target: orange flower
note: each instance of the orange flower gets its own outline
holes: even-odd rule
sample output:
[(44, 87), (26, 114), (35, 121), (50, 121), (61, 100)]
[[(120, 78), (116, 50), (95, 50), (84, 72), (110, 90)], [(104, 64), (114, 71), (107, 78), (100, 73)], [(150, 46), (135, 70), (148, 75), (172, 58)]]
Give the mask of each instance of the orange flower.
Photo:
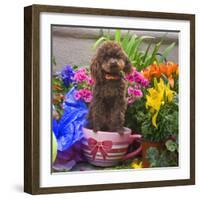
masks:
[(167, 66), (166, 64), (167, 70), (166, 74), (168, 77), (174, 73), (175, 73), (178, 68), (178, 64), (174, 64), (173, 62), (167, 62)]
[(160, 68), (157, 64), (153, 64), (150, 70), (151, 76), (153, 77), (157, 77), (158, 79), (161, 75)]
[(141, 71), (144, 77), (151, 81), (154, 77), (159, 78), (163, 75), (165, 75), (168, 79), (171, 86), (173, 87), (174, 83), (174, 80), (172, 75), (175, 74), (177, 77), (178, 75), (178, 64), (176, 64), (172, 62), (167, 62), (166, 64), (162, 63), (159, 64), (155, 62), (149, 66)]
[(167, 74), (167, 65), (163, 63), (162, 63), (159, 65), (161, 73), (163, 74)]
[(174, 86), (174, 79), (171, 75), (168, 79), (169, 83), (172, 89)]
[(146, 68), (142, 70), (142, 73), (144, 77), (150, 81), (151, 79), (150, 68)]

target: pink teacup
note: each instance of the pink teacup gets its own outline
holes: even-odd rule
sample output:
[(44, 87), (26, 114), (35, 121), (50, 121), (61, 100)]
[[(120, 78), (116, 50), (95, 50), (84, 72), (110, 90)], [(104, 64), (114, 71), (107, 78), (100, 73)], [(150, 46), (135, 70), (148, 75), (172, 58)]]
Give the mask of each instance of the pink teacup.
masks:
[(127, 153), (129, 145), (132, 144), (135, 139), (141, 139), (141, 135), (136, 134), (132, 135), (131, 133), (131, 129), (127, 128), (124, 128), (124, 133), (125, 134), (121, 135), (117, 132), (112, 132), (98, 131), (97, 133), (93, 132), (93, 130), (87, 128), (83, 128), (84, 137), (85, 139), (83, 142), (83, 151), (85, 156), (89, 163), (90, 163), (96, 166), (102, 166), (104, 167), (117, 165), (120, 161), (128, 159), (140, 153), (142, 149), (141, 145), (135, 150), (133, 152)]

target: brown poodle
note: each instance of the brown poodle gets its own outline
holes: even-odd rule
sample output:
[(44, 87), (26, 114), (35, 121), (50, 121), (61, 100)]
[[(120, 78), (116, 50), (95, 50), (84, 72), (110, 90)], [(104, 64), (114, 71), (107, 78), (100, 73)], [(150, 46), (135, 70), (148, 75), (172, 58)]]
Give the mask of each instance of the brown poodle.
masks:
[(89, 126), (95, 132), (100, 131), (98, 130), (104, 131), (117, 132), (121, 134), (124, 132), (124, 128), (125, 114), (127, 105), (126, 96), (126, 82), (124, 79), (124, 73), (130, 73), (132, 66), (127, 56), (123, 50), (118, 43), (109, 41), (110, 42), (104, 42), (97, 50), (96, 54), (92, 60), (91, 67), (90, 65), (91, 74), (94, 80), (93, 95), (93, 99), (90, 104), (88, 116)]

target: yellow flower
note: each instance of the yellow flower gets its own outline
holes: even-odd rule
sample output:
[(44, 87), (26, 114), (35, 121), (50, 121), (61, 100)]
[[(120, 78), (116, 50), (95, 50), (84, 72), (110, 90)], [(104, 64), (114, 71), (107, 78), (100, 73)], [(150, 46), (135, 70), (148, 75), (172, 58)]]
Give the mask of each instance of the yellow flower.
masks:
[(142, 168), (142, 161), (139, 162), (136, 160), (131, 163), (131, 167), (134, 169), (137, 169)]
[(152, 122), (153, 126), (157, 128), (156, 120), (161, 106), (165, 104), (165, 102), (170, 102), (172, 101), (175, 94), (175, 92), (170, 89), (170, 86), (168, 82), (167, 86), (161, 78), (158, 84), (156, 80), (154, 82), (154, 87), (147, 89), (148, 93), (146, 96), (146, 108), (149, 109), (152, 114)]
[(170, 91), (170, 87), (168, 83), (165, 89), (165, 94), (168, 102), (171, 102), (172, 101), (175, 94), (175, 92), (171, 90)]

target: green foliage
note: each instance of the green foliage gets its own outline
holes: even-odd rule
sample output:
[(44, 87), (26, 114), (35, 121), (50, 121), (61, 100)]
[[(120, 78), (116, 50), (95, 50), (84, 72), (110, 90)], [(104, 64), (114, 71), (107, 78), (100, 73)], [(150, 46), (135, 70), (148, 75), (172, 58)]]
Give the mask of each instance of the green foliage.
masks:
[(132, 159), (127, 159), (129, 160), (124, 160), (124, 161), (119, 163), (117, 166), (113, 166), (104, 168), (104, 170), (111, 170), (126, 169), (131, 169), (132, 167), (131, 168)]
[(63, 81), (62, 80), (60, 76), (54, 75), (52, 78), (52, 102), (56, 111), (60, 117), (63, 113), (63, 109), (62, 105), (64, 98), (65, 94), (69, 91), (72, 86), (71, 85), (68, 87), (65, 86)]
[(141, 113), (143, 114), (146, 110), (145, 105), (145, 99), (143, 96), (141, 99), (136, 101), (131, 105), (129, 105), (126, 111), (125, 118), (125, 126), (128, 127), (134, 131), (137, 132), (141, 133), (141, 121), (137, 119), (139, 118)]
[(175, 46), (175, 42), (174, 42), (166, 48), (162, 53), (162, 56), (159, 60), (159, 62), (163, 62), (165, 58), (167, 58), (168, 55)]
[(149, 147), (151, 148), (147, 149), (147, 156), (146, 158), (150, 164), (150, 167), (165, 167), (174, 166), (178, 166), (178, 153), (174, 151), (175, 152), (168, 151), (167, 149), (163, 149), (159, 151), (158, 149), (154, 147)]
[(165, 145), (168, 151), (172, 152), (176, 152), (174, 151), (178, 150), (178, 146), (177, 142), (170, 139), (171, 140), (167, 140), (165, 143)]
[(157, 119), (158, 128), (157, 128), (152, 125), (152, 116), (150, 112), (146, 110), (144, 100), (145, 102), (144, 98), (140, 101), (134, 103), (131, 107), (127, 109), (126, 118), (126, 125), (131, 128), (131, 129), (141, 133), (142, 134), (144, 139), (146, 140), (153, 141), (163, 141), (167, 139), (172, 136), (177, 136), (178, 134), (178, 97), (176, 96), (173, 101), (162, 106), (158, 114)]
[[(115, 32), (114, 37), (109, 33), (103, 33), (101, 37), (94, 43), (93, 48), (97, 48), (100, 44), (106, 41), (110, 41), (111, 40), (119, 43), (122, 47), (128, 56), (132, 64), (136, 67), (138, 71), (140, 71), (144, 68), (153, 63), (154, 61), (161, 62), (166, 59), (171, 50), (175, 47), (175, 43), (170, 44), (163, 52), (161, 57), (158, 58), (158, 54), (162, 43), (166, 34), (163, 37), (159, 42), (155, 44), (151, 51), (150, 51), (154, 37), (148, 36), (138, 36), (135, 34), (131, 34), (129, 30), (125, 35), (121, 35), (121, 30), (116, 28)], [(149, 43), (144, 52), (141, 49), (142, 44), (143, 45), (145, 40), (148, 40)]]

